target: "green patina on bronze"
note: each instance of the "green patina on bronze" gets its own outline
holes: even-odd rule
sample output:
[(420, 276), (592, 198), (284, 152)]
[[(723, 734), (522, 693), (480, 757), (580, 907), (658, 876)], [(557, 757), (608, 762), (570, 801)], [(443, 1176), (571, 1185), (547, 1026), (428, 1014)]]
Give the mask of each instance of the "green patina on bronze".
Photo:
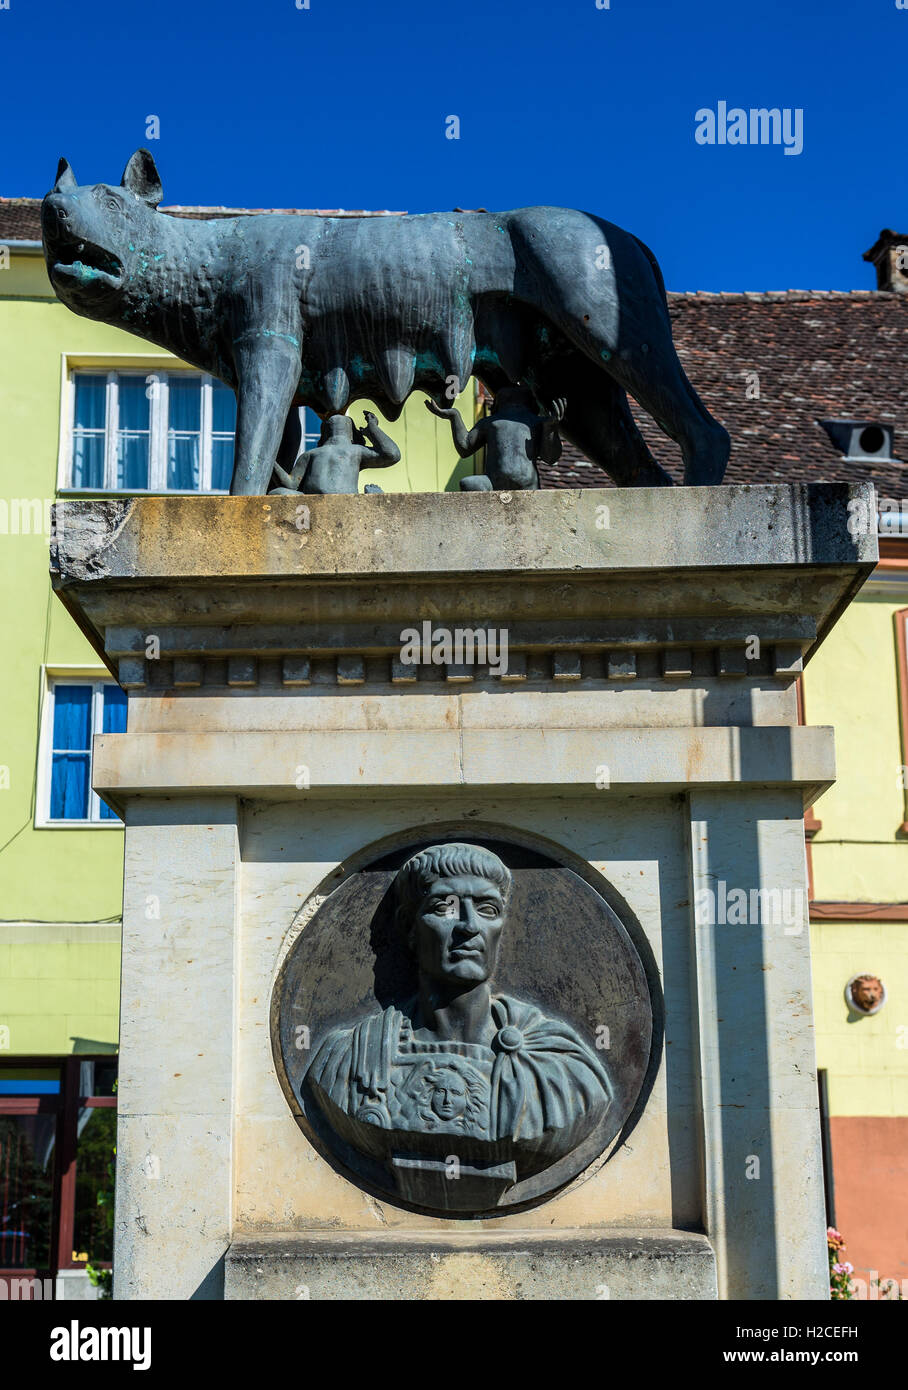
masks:
[(634, 424), (626, 399), (629, 392), (682, 448), (687, 484), (721, 483), (729, 452), (728, 435), (704, 408), (684, 373), (674, 349), (662, 277), (654, 256), (635, 236), (598, 217), (566, 208), (534, 207), (507, 212), (340, 218), (272, 213), (192, 221), (157, 211), (162, 185), (151, 154), (141, 149), (129, 160), (120, 185), (78, 185), (65, 159), (41, 210), (45, 254), (54, 291), (74, 312), (129, 329), (232, 385), (239, 399), (233, 493), (263, 494), (277, 462), (292, 468), (299, 439), (298, 407), (309, 406), (324, 418), (370, 398), (388, 419), (395, 420), (415, 389), (445, 407), (475, 373), (493, 394), (518, 384), (531, 391), (541, 413), (563, 399), (562, 432), (622, 485), (667, 485), (672, 480), (653, 458)]

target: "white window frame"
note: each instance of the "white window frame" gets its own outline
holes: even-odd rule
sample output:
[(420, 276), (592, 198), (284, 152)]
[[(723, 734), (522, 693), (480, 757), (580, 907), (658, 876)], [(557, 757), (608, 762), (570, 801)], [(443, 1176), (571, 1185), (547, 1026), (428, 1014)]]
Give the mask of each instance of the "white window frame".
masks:
[(113, 818), (100, 819), (101, 799), (90, 785), (89, 790), (89, 818), (50, 819), (52, 773), (54, 694), (56, 685), (88, 685), (93, 687), (91, 739), (89, 770), (89, 785), (92, 777), (94, 737), (103, 730), (103, 687), (116, 684), (106, 668), (56, 665), (42, 668), (42, 694), (34, 823), (36, 829), (73, 829), (124, 830), (123, 821)]
[[(61, 495), (227, 495), (227, 489), (213, 489), (211, 485), (213, 430), (213, 387), (216, 377), (181, 363), (176, 358), (135, 355), (116, 359), (64, 354), (61, 390), (61, 419), (57, 490)], [(198, 489), (177, 489), (167, 487), (167, 432), (169, 379), (177, 374), (201, 380), (200, 453), (200, 484)], [(117, 488), (118, 379), (125, 375), (156, 379), (157, 385), (150, 398), (149, 423), (149, 486), (143, 489)], [(73, 487), (72, 476), (75, 430), (75, 375), (84, 373), (104, 376), (106, 380), (105, 467), (104, 486), (97, 488)], [(224, 437), (223, 432), (216, 432), (219, 439)]]

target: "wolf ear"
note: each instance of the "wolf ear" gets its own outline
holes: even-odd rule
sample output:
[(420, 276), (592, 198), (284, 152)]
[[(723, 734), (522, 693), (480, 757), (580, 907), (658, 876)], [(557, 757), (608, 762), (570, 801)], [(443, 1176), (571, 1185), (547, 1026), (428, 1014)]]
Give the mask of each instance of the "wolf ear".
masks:
[(61, 158), (58, 163), (55, 185), (53, 191), (56, 192), (66, 191), (78, 186), (72, 170), (68, 162), (65, 158)]
[(139, 149), (131, 157), (126, 166), (121, 182), (123, 187), (145, 201), (153, 208), (157, 207), (163, 195), (163, 191), (159, 175), (152, 155), (145, 149)]

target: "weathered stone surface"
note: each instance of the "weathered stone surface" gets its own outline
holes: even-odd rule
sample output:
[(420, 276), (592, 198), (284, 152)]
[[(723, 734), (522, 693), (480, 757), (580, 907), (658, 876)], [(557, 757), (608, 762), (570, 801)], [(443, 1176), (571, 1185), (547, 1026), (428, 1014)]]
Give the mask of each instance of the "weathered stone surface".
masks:
[[(745, 1287), (749, 1297), (792, 1299), (829, 1297), (820, 1130), (816, 1110), (816, 1066), (810, 971), (808, 896), (803, 876), (804, 836), (798, 799), (792, 791), (755, 792), (746, 795), (692, 789), (687, 797), (690, 867), (696, 938), (694, 1000), (697, 1021), (699, 1086), (702, 1100), (705, 1224), (719, 1251), (719, 1297), (736, 1298)], [(746, 924), (738, 924), (717, 900), (734, 886), (748, 898)], [(753, 908), (753, 892), (774, 888), (777, 906)], [(778, 1219), (783, 1205), (789, 1219)]]
[[(876, 537), (848, 535), (849, 508), (861, 489), (820, 486), (506, 494), (488, 496), (314, 497), (309, 531), (298, 530), (293, 498), (160, 498), (60, 503), (53, 563), (54, 586), (104, 661), (130, 688), (165, 693), (194, 662), (206, 691), (254, 683), (260, 695), (270, 685), (324, 686), (327, 682), (348, 694), (408, 684), (424, 698), (435, 680), (450, 688), (512, 690), (519, 683), (599, 690), (597, 723), (638, 721), (623, 685), (633, 681), (642, 692), (661, 681), (657, 715), (639, 715), (644, 725), (672, 719), (670, 689), (698, 692), (701, 712), (688, 722), (776, 722), (759, 708), (768, 682), (776, 681), (788, 691), (843, 606), (873, 567)], [(508, 644), (498, 663), (404, 664), (400, 659), (404, 629), (487, 631)], [(598, 496), (608, 497), (610, 528), (597, 527)], [(149, 636), (156, 638), (158, 658), (146, 661)]]
[[(394, 699), (396, 684), (412, 688), (418, 680), (413, 667), (402, 667), (412, 677), (392, 683), (391, 689), (372, 688), (369, 693), (323, 690), (318, 700), (288, 702), (277, 688), (261, 685), (255, 701), (239, 698), (234, 691), (222, 689), (186, 690), (177, 704), (150, 693), (130, 711), (132, 733), (233, 732), (298, 728), (308, 732), (365, 730), (538, 729), (544, 724), (557, 729), (658, 728), (693, 729), (741, 724), (747, 727), (786, 726), (797, 722), (794, 688), (761, 678), (738, 683), (706, 677), (668, 688), (662, 682), (637, 680), (614, 695), (597, 686), (585, 685), (568, 689), (530, 688), (526, 671), (519, 677), (509, 665), (507, 683), (515, 683), (506, 700), (491, 697), (478, 681), (476, 689), (440, 691), (422, 683), (419, 699)], [(288, 687), (311, 685), (308, 665), (304, 677), (284, 682)]]
[(147, 801), (131, 807), (126, 836), (123, 928), (115, 1243), (115, 1297), (119, 1299), (213, 1297), (231, 1228), (231, 1178), (232, 1118), (235, 1102), (233, 1070), (237, 877), (239, 870), (236, 801), (228, 796), (194, 803), (195, 822), (190, 823), (167, 801)]
[[(781, 484), (710, 489), (593, 489), (492, 494), (417, 494), (313, 497), (308, 500), (308, 530), (300, 531), (295, 498), (158, 497), (96, 501), (69, 500), (56, 504), (56, 557), (52, 570), (59, 585), (104, 578), (182, 579), (302, 575), (362, 577), (425, 574), (492, 576), (518, 569), (527, 583), (540, 574), (633, 570), (761, 570), (780, 565), (871, 565), (878, 555), (876, 534), (850, 535), (848, 501), (859, 501), (873, 510), (871, 485)], [(602, 504), (608, 507), (608, 527), (599, 524)]]
[[(847, 535), (849, 490), (764, 488), (627, 494), (607, 492), (612, 534), (597, 531), (580, 494), (429, 498), (314, 498), (309, 536), (266, 518), (262, 499), (144, 499), (114, 513), (111, 526), (75, 512), (62, 534), (61, 594), (113, 670), (121, 659), (130, 685), (128, 733), (97, 739), (97, 785), (126, 815), (121, 1189), (118, 1193), (119, 1296), (188, 1297), (215, 1289), (222, 1256), (235, 1239), (335, 1239), (340, 1253), (375, 1235), (421, 1236), (469, 1263), (428, 1285), (430, 1297), (448, 1297), (468, 1271), (517, 1298), (525, 1284), (498, 1265), (492, 1284), (484, 1251), (457, 1246), (459, 1224), (363, 1191), (308, 1141), (287, 1105), (271, 1052), (269, 1003), (277, 974), (329, 895), (367, 864), (416, 838), (517, 840), (566, 864), (604, 897), (652, 958), (665, 999), (665, 1047), (632, 1132), (541, 1204), (478, 1219), (475, 1240), (543, 1232), (571, 1243), (571, 1233), (706, 1229), (721, 1293), (726, 1298), (822, 1298), (827, 1290), (805, 910), (739, 927), (700, 920), (697, 897), (724, 884), (751, 896), (785, 890), (807, 903), (801, 812), (834, 776), (831, 731), (799, 726), (793, 680), (872, 565), (876, 540)], [(395, 685), (395, 633), (425, 619), (450, 624), (470, 618), (508, 628), (522, 680), (448, 683), (444, 664)], [(320, 1288), (353, 1287), (369, 1260), (332, 1266)], [(582, 1264), (561, 1264), (560, 1295), (587, 1296)], [(689, 651), (691, 674), (662, 675), (663, 651)], [(580, 651), (579, 680), (555, 680), (555, 657)], [(231, 659), (246, 663), (254, 684), (230, 686)], [(172, 685), (193, 661), (201, 664), (202, 686)], [(162, 660), (144, 661), (146, 636), (160, 637)], [(558, 989), (569, 998), (577, 976), (565, 967)], [(142, 1165), (157, 1156), (161, 1178), (149, 1178)], [(743, 1171), (752, 1158), (761, 1161), (759, 1182)]]
[(547, 787), (559, 793), (584, 794), (596, 787), (597, 769), (607, 767), (609, 789), (629, 793), (677, 792), (693, 786), (715, 787), (797, 785), (810, 803), (836, 777), (832, 729), (794, 726), (790, 728), (558, 729), (448, 728), (444, 729), (307, 731), (304, 744), (295, 731), (251, 729), (241, 733), (206, 730), (97, 735), (94, 742), (94, 787), (116, 808), (125, 796), (144, 794), (201, 795), (231, 789), (237, 795), (283, 797), (297, 790), (301, 763), (307, 770), (306, 792), (312, 795), (368, 788), (389, 792), (402, 787), (436, 790), (446, 787)]
[(715, 1256), (705, 1236), (668, 1230), (641, 1233), (599, 1229), (584, 1232), (448, 1234), (442, 1239), (424, 1235), (341, 1236), (329, 1231), (286, 1236), (234, 1238), (225, 1262), (225, 1297), (229, 1300), (449, 1300), (708, 1300), (716, 1298)]

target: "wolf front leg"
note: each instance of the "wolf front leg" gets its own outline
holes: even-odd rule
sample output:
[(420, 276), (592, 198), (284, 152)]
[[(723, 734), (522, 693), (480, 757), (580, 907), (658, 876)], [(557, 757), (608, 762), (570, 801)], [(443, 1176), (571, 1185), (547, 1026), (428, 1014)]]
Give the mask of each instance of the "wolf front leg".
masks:
[(238, 381), (238, 399), (235, 461), (230, 491), (232, 495), (265, 495), (272, 474), (288, 414), (299, 384), (300, 368), (300, 349), (288, 336), (260, 333), (242, 338), (235, 347), (234, 357)]

